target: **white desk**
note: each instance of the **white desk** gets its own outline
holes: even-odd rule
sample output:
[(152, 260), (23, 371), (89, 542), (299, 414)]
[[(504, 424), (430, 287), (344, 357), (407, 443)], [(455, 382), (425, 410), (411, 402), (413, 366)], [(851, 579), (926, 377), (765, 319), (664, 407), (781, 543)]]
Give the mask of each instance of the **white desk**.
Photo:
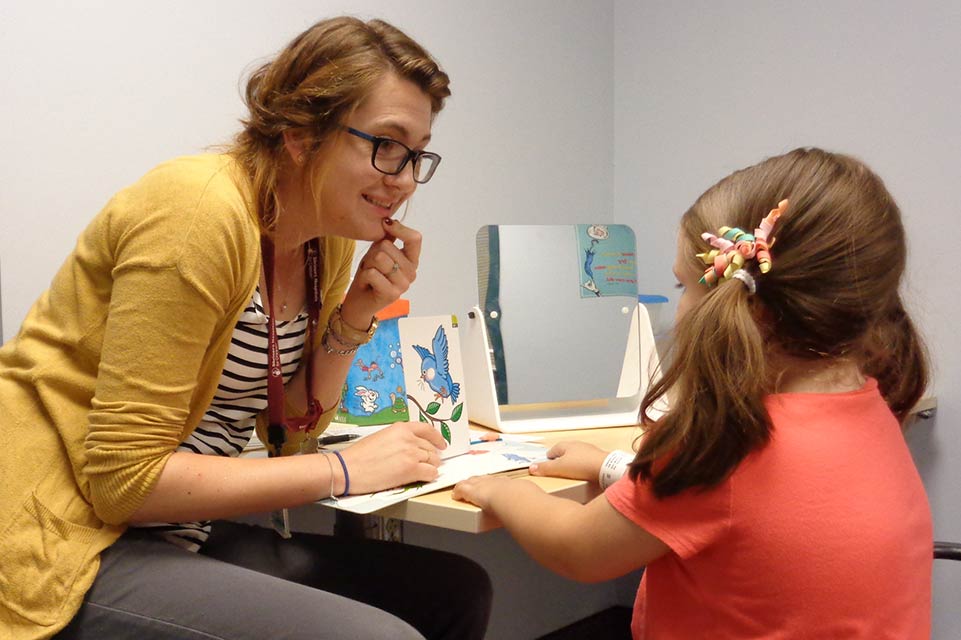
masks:
[[(476, 506), (455, 500), (451, 497), (451, 490), (447, 489), (419, 496), (378, 511), (373, 515), (472, 533), (484, 532), (502, 526), (497, 519), (484, 513)], [(543, 444), (548, 447), (555, 443), (566, 440), (578, 440), (592, 443), (605, 450), (619, 449), (631, 451), (633, 440), (642, 433), (638, 427), (613, 427), (532, 434), (543, 438)], [(526, 477), (553, 495), (571, 499), (584, 503), (598, 495), (599, 489), (596, 483), (558, 478), (531, 477), (524, 469), (509, 474)], [(475, 429), (484, 429), (476, 425), (470, 425)]]

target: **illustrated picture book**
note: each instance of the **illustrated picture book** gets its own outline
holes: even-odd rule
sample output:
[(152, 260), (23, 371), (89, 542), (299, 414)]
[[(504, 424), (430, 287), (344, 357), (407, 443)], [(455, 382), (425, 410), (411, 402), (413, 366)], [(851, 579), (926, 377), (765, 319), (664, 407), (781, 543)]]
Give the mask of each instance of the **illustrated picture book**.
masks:
[(358, 348), (341, 391), (340, 404), (333, 422), (365, 426), (383, 425), (410, 419), (406, 397), (406, 388), (403, 370), (403, 360), (398, 321), (409, 313), (409, 301), (401, 299), (377, 313), (379, 325), (370, 342)]
[(442, 458), (448, 458), (465, 453), (469, 448), (469, 433), (463, 370), (456, 316), (437, 316), (401, 318), (398, 323), (399, 327), (407, 405), (411, 421), (430, 423), (448, 443), (448, 447), (442, 451)]

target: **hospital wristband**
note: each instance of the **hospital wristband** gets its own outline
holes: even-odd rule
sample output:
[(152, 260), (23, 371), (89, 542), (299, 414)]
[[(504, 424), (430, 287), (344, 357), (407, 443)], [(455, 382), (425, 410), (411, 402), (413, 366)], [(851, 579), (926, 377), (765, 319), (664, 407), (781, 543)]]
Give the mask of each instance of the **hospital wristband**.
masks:
[(613, 484), (623, 476), (627, 470), (629, 465), (634, 460), (634, 454), (619, 450), (614, 450), (607, 455), (600, 469), (598, 479), (602, 491)]

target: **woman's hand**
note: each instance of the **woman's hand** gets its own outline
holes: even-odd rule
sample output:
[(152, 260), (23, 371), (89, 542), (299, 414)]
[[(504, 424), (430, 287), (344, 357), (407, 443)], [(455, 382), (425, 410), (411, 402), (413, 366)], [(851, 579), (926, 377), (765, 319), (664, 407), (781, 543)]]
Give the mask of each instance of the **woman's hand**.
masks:
[(452, 498), (471, 503), (479, 507), (483, 510), (489, 510), (492, 498), (499, 491), (510, 491), (511, 485), (514, 481), (510, 478), (502, 475), (484, 475), (471, 477), (456, 484), (452, 491)]
[[(361, 329), (369, 326), (373, 315), (402, 296), (416, 278), (421, 249), (422, 237), (419, 232), (393, 219), (385, 219), (383, 223), (386, 237), (372, 244), (360, 262), (358, 269), (343, 302), (341, 312), (343, 318), (350, 326)], [(394, 245), (399, 240), (402, 246)]]
[[(441, 435), (430, 424), (418, 422), (397, 423), (361, 439), (341, 452), (350, 474), (350, 494), (363, 494), (392, 488), (416, 481), (428, 482), (437, 479), (440, 461), (440, 451), (448, 445)], [(344, 489), (341, 482), (339, 488)]]
[(588, 443), (566, 441), (554, 445), (547, 453), (548, 461), (532, 464), (530, 468), (530, 474), (536, 476), (550, 476), (597, 482), (600, 470), (608, 452)]

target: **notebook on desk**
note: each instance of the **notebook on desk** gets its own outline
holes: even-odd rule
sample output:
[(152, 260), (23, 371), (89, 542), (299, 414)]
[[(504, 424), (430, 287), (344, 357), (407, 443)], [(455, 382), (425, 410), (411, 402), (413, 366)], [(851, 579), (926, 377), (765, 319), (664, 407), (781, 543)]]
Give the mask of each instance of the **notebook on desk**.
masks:
[(368, 514), (419, 495), (448, 488), (460, 481), (476, 475), (483, 475), (527, 468), (531, 463), (545, 460), (547, 449), (543, 445), (524, 437), (506, 436), (493, 441), (473, 440), (467, 453), (444, 459), (438, 468), (440, 477), (431, 482), (417, 482), (380, 492), (321, 500), (320, 504), (359, 514)]

